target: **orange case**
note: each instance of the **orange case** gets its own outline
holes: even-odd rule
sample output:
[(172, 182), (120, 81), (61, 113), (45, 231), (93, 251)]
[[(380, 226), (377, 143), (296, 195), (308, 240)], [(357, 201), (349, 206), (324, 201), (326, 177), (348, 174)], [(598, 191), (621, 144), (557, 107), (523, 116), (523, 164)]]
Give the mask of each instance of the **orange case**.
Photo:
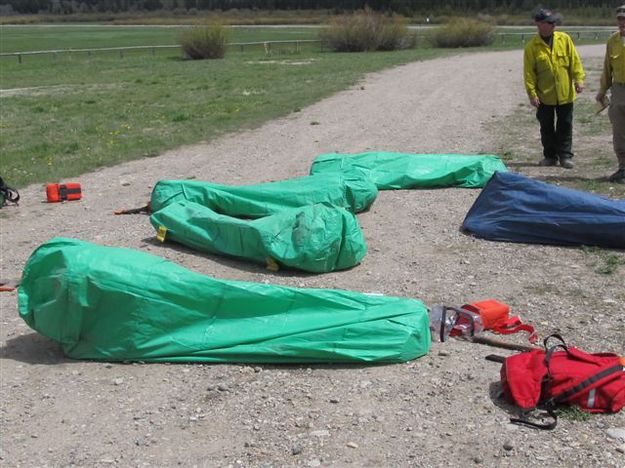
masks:
[(485, 329), (489, 329), (507, 320), (509, 315), (510, 310), (509, 306), (493, 299), (489, 299), (462, 306), (463, 308), (480, 315)]
[(59, 202), (69, 200), (80, 200), (82, 195), (81, 192), (81, 187), (79, 183), (68, 183), (64, 184), (48, 184), (46, 188), (47, 198), (48, 202)]

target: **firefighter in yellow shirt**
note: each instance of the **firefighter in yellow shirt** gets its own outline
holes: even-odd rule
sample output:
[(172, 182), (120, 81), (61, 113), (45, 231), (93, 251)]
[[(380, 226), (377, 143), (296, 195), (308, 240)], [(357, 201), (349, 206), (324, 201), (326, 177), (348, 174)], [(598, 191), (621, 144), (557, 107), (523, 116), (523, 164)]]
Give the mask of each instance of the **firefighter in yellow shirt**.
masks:
[(607, 90), (611, 88), (611, 95), (610, 106), (608, 111), (613, 130), (613, 145), (618, 161), (618, 170), (609, 177), (609, 181), (625, 184), (625, 5), (618, 7), (616, 13), (619, 31), (615, 33), (608, 39), (599, 91), (596, 96), (597, 102), (604, 103)]
[(538, 33), (526, 46), (524, 52), (524, 81), (530, 104), (537, 108), (536, 117), (540, 124), (540, 131), (543, 150), (543, 159), (538, 163), (542, 166), (554, 166), (559, 162), (562, 167), (569, 169), (574, 168), (572, 147), (573, 109), (576, 93), (580, 93), (584, 88), (585, 73), (581, 61), (570, 36), (562, 32), (554, 31), (560, 18), (549, 9), (539, 9), (534, 17)]

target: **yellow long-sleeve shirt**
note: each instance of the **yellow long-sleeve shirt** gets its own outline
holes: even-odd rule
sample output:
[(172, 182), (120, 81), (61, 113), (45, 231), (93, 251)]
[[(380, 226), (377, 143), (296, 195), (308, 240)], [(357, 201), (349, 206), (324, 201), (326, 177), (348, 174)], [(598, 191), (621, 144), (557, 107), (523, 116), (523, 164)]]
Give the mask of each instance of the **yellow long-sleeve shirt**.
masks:
[(559, 105), (574, 102), (576, 95), (574, 84), (583, 85), (585, 74), (582, 64), (571, 37), (566, 33), (555, 31), (553, 35), (552, 48), (537, 34), (526, 46), (524, 52), (524, 77), (527, 94), (531, 98), (538, 97), (543, 104), (552, 105)]
[(625, 84), (625, 46), (619, 32), (617, 32), (608, 39), (607, 44), (602, 76), (601, 75), (600, 88), (600, 92), (604, 93), (615, 83)]

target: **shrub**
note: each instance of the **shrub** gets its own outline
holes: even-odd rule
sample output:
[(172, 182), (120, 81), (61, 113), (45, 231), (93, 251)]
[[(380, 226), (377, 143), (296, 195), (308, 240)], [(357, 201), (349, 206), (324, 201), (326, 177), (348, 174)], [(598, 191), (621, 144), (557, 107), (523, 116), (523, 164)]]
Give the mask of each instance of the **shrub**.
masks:
[(219, 24), (213, 24), (202, 26), (196, 26), (184, 31), (180, 37), (181, 46), (186, 56), (192, 59), (210, 59), (223, 58), (225, 54), (229, 37), (229, 31), (223, 26)]
[(473, 19), (455, 19), (444, 25), (433, 30), (430, 34), (429, 38), (433, 46), (446, 48), (467, 47), (484, 46), (492, 43), (494, 39), (494, 27), (490, 24)]
[(320, 31), (319, 38), (327, 47), (340, 52), (356, 52), (382, 50), (393, 50), (411, 47), (415, 42), (414, 36), (408, 32), (403, 18), (395, 16), (385, 16), (367, 8), (350, 15), (342, 15), (332, 19), (329, 25)]

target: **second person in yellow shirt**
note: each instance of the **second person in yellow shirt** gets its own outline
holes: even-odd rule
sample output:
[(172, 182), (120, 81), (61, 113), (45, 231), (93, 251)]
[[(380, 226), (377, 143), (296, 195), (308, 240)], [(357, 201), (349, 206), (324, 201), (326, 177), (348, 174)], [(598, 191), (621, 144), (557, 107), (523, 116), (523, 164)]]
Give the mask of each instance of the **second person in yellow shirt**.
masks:
[(621, 5), (616, 11), (617, 22), (619, 30), (608, 39), (599, 91), (596, 96), (597, 101), (603, 103), (605, 99), (607, 90), (611, 88), (611, 95), (609, 115), (613, 130), (613, 146), (618, 162), (618, 170), (609, 177), (609, 181), (625, 184), (625, 5)]

